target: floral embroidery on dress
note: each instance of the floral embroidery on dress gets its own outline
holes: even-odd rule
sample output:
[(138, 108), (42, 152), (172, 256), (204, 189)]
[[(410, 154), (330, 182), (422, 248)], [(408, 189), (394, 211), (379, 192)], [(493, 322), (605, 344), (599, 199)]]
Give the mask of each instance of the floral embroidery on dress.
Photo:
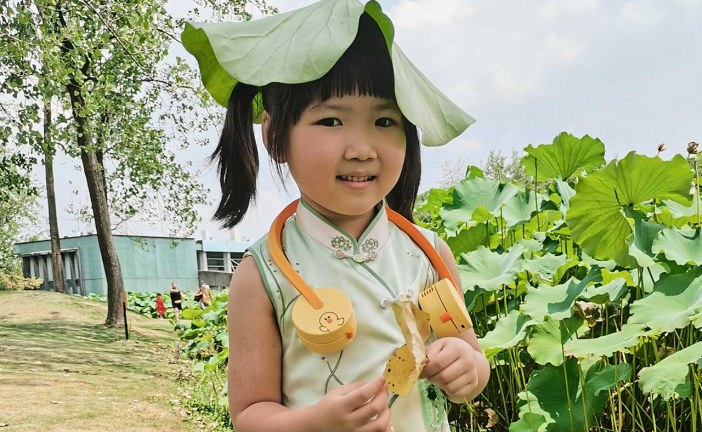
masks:
[(369, 254), (373, 252), (378, 248), (379, 244), (378, 240), (374, 237), (370, 237), (365, 240), (361, 246), (361, 250)]
[(342, 236), (336, 236), (331, 239), (331, 246), (338, 250), (347, 251), (351, 249), (352, 248), (352, 244), (350, 240)]

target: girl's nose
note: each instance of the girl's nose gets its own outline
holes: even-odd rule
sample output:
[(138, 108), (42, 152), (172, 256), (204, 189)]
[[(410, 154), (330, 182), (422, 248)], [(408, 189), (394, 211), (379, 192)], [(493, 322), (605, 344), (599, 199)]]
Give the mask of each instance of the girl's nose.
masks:
[(347, 160), (357, 159), (362, 161), (376, 158), (377, 156), (376, 148), (374, 138), (370, 132), (359, 131), (349, 135), (344, 156)]

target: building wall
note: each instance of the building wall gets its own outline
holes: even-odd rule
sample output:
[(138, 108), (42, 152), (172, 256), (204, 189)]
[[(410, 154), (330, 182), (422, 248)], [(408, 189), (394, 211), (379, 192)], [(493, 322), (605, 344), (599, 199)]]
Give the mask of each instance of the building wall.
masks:
[(129, 286), (128, 291), (143, 292), (159, 291), (164, 292), (168, 291), (172, 282), (176, 282), (182, 291), (197, 290), (199, 283), (195, 244), (194, 239), (183, 239), (132, 237), (120, 236), (115, 238), (115, 243), (119, 254), (126, 286), (129, 279)]
[[(152, 237), (113, 236), (114, 242), (119, 258), (126, 290), (134, 292), (167, 291), (172, 282), (177, 282), (181, 290), (196, 290), (198, 285), (198, 274), (195, 243), (194, 239), (176, 239)], [(107, 294), (107, 283), (96, 235), (61, 239), (61, 249), (78, 248), (78, 263), (83, 294)], [(16, 251), (19, 255), (50, 251), (50, 242), (47, 240), (16, 244)], [(49, 270), (44, 279), (53, 279)]]

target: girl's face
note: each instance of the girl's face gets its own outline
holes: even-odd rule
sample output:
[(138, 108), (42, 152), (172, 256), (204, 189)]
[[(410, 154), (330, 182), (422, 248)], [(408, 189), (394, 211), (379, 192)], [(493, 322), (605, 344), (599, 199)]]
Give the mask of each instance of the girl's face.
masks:
[(299, 122), (290, 129), (286, 160), (303, 198), (316, 210), (341, 227), (351, 220), (361, 224), (372, 219), (374, 206), (384, 199), (398, 181), (405, 159), (406, 142), (401, 113), (394, 102), (380, 97), (348, 95), (313, 103), (303, 112)]

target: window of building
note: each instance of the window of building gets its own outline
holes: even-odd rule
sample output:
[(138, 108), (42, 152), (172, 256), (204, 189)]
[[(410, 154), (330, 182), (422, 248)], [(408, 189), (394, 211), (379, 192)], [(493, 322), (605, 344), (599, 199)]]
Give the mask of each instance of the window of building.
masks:
[(230, 259), (231, 267), (232, 271), (234, 271), (242, 261), (244, 253), (242, 252), (230, 252)]
[(207, 266), (208, 270), (221, 271), (225, 271), (225, 257), (223, 252), (206, 252), (207, 262)]

